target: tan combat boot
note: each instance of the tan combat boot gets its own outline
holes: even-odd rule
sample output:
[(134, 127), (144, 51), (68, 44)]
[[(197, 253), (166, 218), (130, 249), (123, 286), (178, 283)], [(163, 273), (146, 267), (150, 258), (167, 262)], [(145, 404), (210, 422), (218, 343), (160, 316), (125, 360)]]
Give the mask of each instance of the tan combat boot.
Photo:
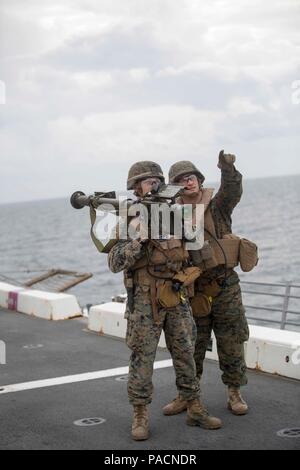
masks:
[(179, 394), (173, 401), (166, 405), (163, 409), (163, 414), (167, 416), (175, 415), (180, 413), (186, 410), (187, 408), (187, 401), (183, 399)]
[(240, 390), (239, 388), (232, 387), (228, 387), (228, 409), (235, 415), (243, 415), (247, 414), (248, 410), (248, 408), (247, 404), (243, 399), (241, 395)]
[(132, 438), (137, 441), (147, 440), (149, 436), (149, 419), (147, 407), (144, 405), (135, 405), (134, 407), (134, 411), (132, 427)]
[(222, 427), (222, 421), (218, 418), (210, 416), (204, 406), (199, 399), (195, 399), (187, 402), (187, 418), (186, 423), (191, 426), (199, 426), (205, 429), (213, 430), (218, 429)]

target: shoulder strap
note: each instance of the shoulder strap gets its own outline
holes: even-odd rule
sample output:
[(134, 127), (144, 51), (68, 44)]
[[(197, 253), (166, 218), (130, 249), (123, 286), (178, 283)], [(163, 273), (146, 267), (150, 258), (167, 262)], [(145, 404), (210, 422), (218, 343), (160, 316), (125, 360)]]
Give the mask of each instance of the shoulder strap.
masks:
[(112, 239), (105, 245), (99, 240), (97, 238), (94, 233), (94, 226), (96, 219), (96, 211), (92, 205), (90, 205), (90, 213), (91, 227), (90, 234), (93, 241), (97, 249), (100, 253), (109, 253), (109, 252), (116, 243), (117, 241), (116, 239)]

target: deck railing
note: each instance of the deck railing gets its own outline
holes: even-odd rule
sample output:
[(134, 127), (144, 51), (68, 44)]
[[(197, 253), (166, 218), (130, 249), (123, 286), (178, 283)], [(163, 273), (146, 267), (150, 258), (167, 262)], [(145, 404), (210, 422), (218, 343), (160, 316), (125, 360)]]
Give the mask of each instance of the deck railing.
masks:
[[(263, 304), (259, 305), (248, 304), (246, 299), (244, 303), (246, 310), (247, 318), (256, 322), (278, 325), (280, 329), (284, 330), (287, 326), (299, 327), (300, 330), (300, 295), (295, 295), (295, 293), (300, 294), (300, 285), (291, 282), (283, 283), (270, 283), (247, 281), (241, 280), (241, 286), (244, 297), (253, 296), (257, 299), (261, 296), (265, 296), (269, 297), (267, 305)], [(249, 310), (281, 313), (280, 318), (255, 316), (249, 315)], [(290, 300), (297, 301), (299, 308), (298, 310), (290, 309)], [(274, 306), (272, 306), (270, 296), (274, 302), (274, 300), (278, 300)], [(269, 292), (264, 288), (273, 288)], [(274, 292), (274, 288), (276, 288), (277, 292)], [(281, 288), (282, 292), (278, 292)], [(265, 290), (261, 290), (262, 287)]]

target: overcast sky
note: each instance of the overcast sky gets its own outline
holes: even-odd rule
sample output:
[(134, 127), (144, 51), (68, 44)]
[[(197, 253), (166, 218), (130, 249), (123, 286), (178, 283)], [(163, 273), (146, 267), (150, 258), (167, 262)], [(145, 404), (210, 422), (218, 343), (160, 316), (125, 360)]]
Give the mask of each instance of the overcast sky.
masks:
[(129, 166), (137, 160), (151, 159), (160, 163), (165, 171), (178, 159), (189, 159), (196, 163), (209, 180), (218, 180), (217, 157), (220, 149), (237, 154), (237, 164), (246, 178), (300, 173), (300, 0), (96, 0), (0, 0), (0, 46), (1, 50), (0, 87), (0, 104), (5, 83), (6, 103), (0, 105), (0, 202), (5, 202), (65, 196), (77, 189), (89, 191), (119, 189), (124, 188)]

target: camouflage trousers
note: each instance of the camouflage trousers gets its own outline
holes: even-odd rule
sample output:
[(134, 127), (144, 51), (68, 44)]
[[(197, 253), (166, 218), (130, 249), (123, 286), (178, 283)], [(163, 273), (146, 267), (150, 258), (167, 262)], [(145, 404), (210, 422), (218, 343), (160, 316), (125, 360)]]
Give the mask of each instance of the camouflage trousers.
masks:
[(189, 303), (183, 304), (173, 308), (160, 308), (159, 313), (159, 322), (154, 323), (150, 295), (138, 287), (134, 299), (134, 311), (128, 315), (126, 342), (128, 346), (132, 351), (130, 359), (128, 389), (129, 402), (133, 405), (146, 405), (152, 402), (153, 386), (152, 379), (154, 362), (158, 344), (162, 330), (164, 330), (167, 347), (171, 354), (176, 376), (176, 385), (182, 397), (189, 401), (199, 396), (199, 382), (196, 376), (196, 366), (193, 358), (196, 335), (196, 328)]
[(203, 371), (203, 363), (208, 345), (211, 337), (212, 329), (216, 338), (220, 369), (223, 371), (222, 380), (225, 385), (230, 386), (239, 387), (247, 384), (246, 369), (246, 365), (244, 355), (244, 342), (248, 340), (249, 336), (249, 331), (244, 307), (243, 307), (241, 290), (239, 284), (239, 278), (235, 272), (228, 280), (228, 285), (213, 301), (212, 310), (209, 316), (195, 318), (197, 329), (197, 336), (194, 356), (197, 369), (197, 375), (200, 381)]

